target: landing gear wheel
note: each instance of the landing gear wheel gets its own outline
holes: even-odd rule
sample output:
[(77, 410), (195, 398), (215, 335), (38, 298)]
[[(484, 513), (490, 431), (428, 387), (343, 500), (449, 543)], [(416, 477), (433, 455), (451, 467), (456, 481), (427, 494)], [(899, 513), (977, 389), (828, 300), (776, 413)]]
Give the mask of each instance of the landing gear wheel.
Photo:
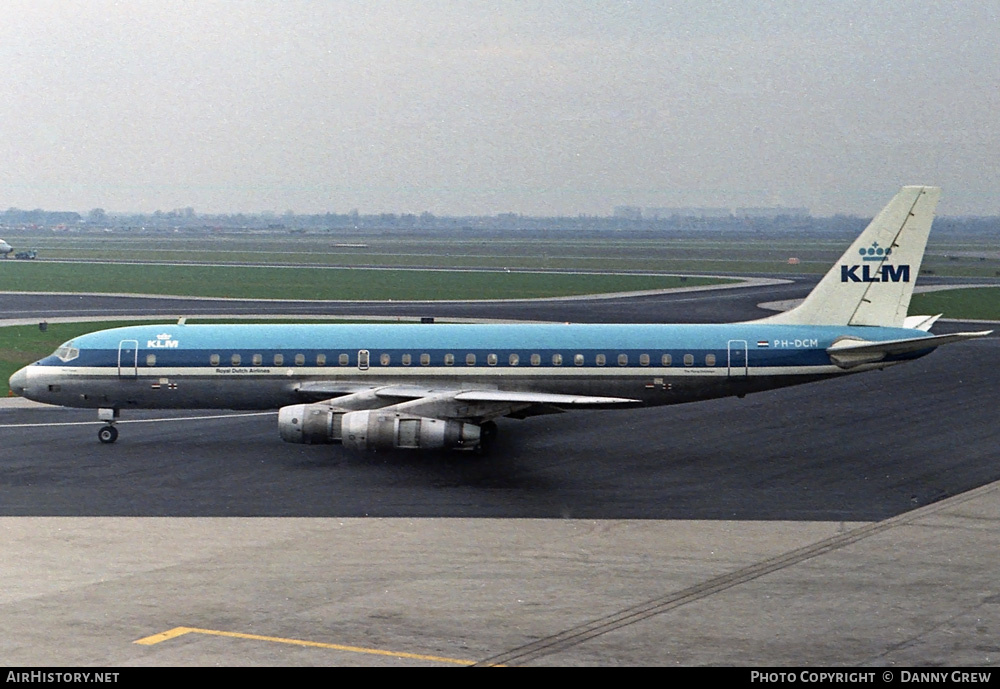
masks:
[(118, 437), (118, 430), (113, 426), (108, 425), (98, 430), (98, 438), (101, 443), (108, 444), (114, 443)]
[(496, 423), (492, 421), (484, 422), (480, 427), (480, 442), (476, 449), (476, 453), (480, 455), (484, 455), (488, 454), (496, 438), (498, 432), (498, 428)]

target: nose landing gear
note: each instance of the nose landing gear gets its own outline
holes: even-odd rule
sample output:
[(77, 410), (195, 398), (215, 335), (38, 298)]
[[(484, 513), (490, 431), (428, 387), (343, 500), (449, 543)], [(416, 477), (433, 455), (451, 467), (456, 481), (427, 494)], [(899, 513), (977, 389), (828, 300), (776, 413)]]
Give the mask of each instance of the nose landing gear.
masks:
[(99, 420), (106, 422), (106, 425), (98, 430), (98, 438), (101, 443), (108, 444), (114, 443), (117, 439), (119, 434), (117, 429), (114, 425), (120, 414), (120, 410), (116, 408), (110, 409), (101, 407), (98, 411)]
[(109, 423), (109, 424), (103, 427), (98, 430), (98, 438), (101, 443), (107, 444), (114, 443), (118, 437), (118, 432), (117, 428)]

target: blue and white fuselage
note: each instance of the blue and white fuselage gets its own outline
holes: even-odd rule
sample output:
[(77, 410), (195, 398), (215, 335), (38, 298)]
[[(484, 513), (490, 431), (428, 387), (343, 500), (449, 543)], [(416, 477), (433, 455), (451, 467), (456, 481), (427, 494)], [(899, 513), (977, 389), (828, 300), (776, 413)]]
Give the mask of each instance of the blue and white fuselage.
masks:
[(846, 368), (834, 362), (826, 349), (841, 341), (879, 342), (929, 337), (928, 333), (913, 329), (839, 326), (792, 326), (749, 323), (708, 325), (611, 325), (577, 324), (467, 325), (434, 324), (384, 325), (165, 325), (118, 328), (80, 336), (25, 370), (19, 393), (40, 401), (76, 407), (270, 409), (386, 385), (420, 388), (476, 389), (620, 398), (649, 405), (664, 405), (753, 392), (896, 363), (929, 353), (934, 345)]
[(13, 392), (38, 401), (76, 407), (96, 407), (107, 424), (98, 434), (104, 443), (117, 439), (114, 422), (122, 409), (209, 408), (232, 409), (277, 409), (281, 438), (292, 442), (339, 443), (355, 448), (481, 448), (497, 429), (492, 419), (504, 416), (520, 418), (576, 408), (674, 404), (749, 393), (888, 366), (924, 355), (943, 344), (978, 337), (988, 333), (929, 334), (936, 317), (906, 316), (940, 190), (930, 187), (904, 187), (797, 308), (765, 319), (743, 323), (691, 325), (644, 324), (312, 325), (165, 325), (118, 328), (84, 335), (62, 345), (54, 354), (16, 372), (9, 381)]

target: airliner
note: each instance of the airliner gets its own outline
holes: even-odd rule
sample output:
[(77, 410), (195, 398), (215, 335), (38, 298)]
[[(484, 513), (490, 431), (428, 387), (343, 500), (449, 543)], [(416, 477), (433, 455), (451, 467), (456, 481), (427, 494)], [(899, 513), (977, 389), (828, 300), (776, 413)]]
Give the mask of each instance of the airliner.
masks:
[(664, 405), (735, 396), (892, 366), (926, 355), (941, 345), (987, 336), (991, 331), (933, 335), (928, 331), (939, 316), (906, 315), (941, 190), (930, 186), (906, 186), (889, 202), (800, 305), (788, 311), (754, 321), (725, 324), (533, 324), (197, 325), (184, 323), (116, 328), (80, 336), (61, 345), (53, 354), (17, 371), (10, 379), (11, 390), (27, 398), (51, 404), (98, 409), (99, 441), (113, 444), (119, 435), (115, 423), (124, 409), (277, 409), (279, 437), (293, 443), (334, 444), (361, 451), (403, 448), (485, 450), (496, 434), (498, 417), (520, 418), (577, 409)]
[(3, 258), (7, 258), (9, 254), (13, 251), (13, 247), (9, 243), (2, 239), (0, 239), (0, 254)]

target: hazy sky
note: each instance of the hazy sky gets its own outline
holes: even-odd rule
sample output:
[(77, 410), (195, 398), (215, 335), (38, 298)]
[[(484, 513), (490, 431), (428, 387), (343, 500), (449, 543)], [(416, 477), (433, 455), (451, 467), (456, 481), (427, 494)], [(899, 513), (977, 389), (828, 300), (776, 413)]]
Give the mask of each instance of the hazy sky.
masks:
[(403, 212), (446, 214), (610, 214), (613, 206), (808, 206), (815, 214), (874, 213), (902, 184), (925, 183), (945, 187), (940, 214), (1000, 214), (1000, 2), (803, 1), (495, 2), (254, 1), (87, 1), (3, 0), (0, 4), (0, 207), (150, 212), (192, 206), (198, 211)]

